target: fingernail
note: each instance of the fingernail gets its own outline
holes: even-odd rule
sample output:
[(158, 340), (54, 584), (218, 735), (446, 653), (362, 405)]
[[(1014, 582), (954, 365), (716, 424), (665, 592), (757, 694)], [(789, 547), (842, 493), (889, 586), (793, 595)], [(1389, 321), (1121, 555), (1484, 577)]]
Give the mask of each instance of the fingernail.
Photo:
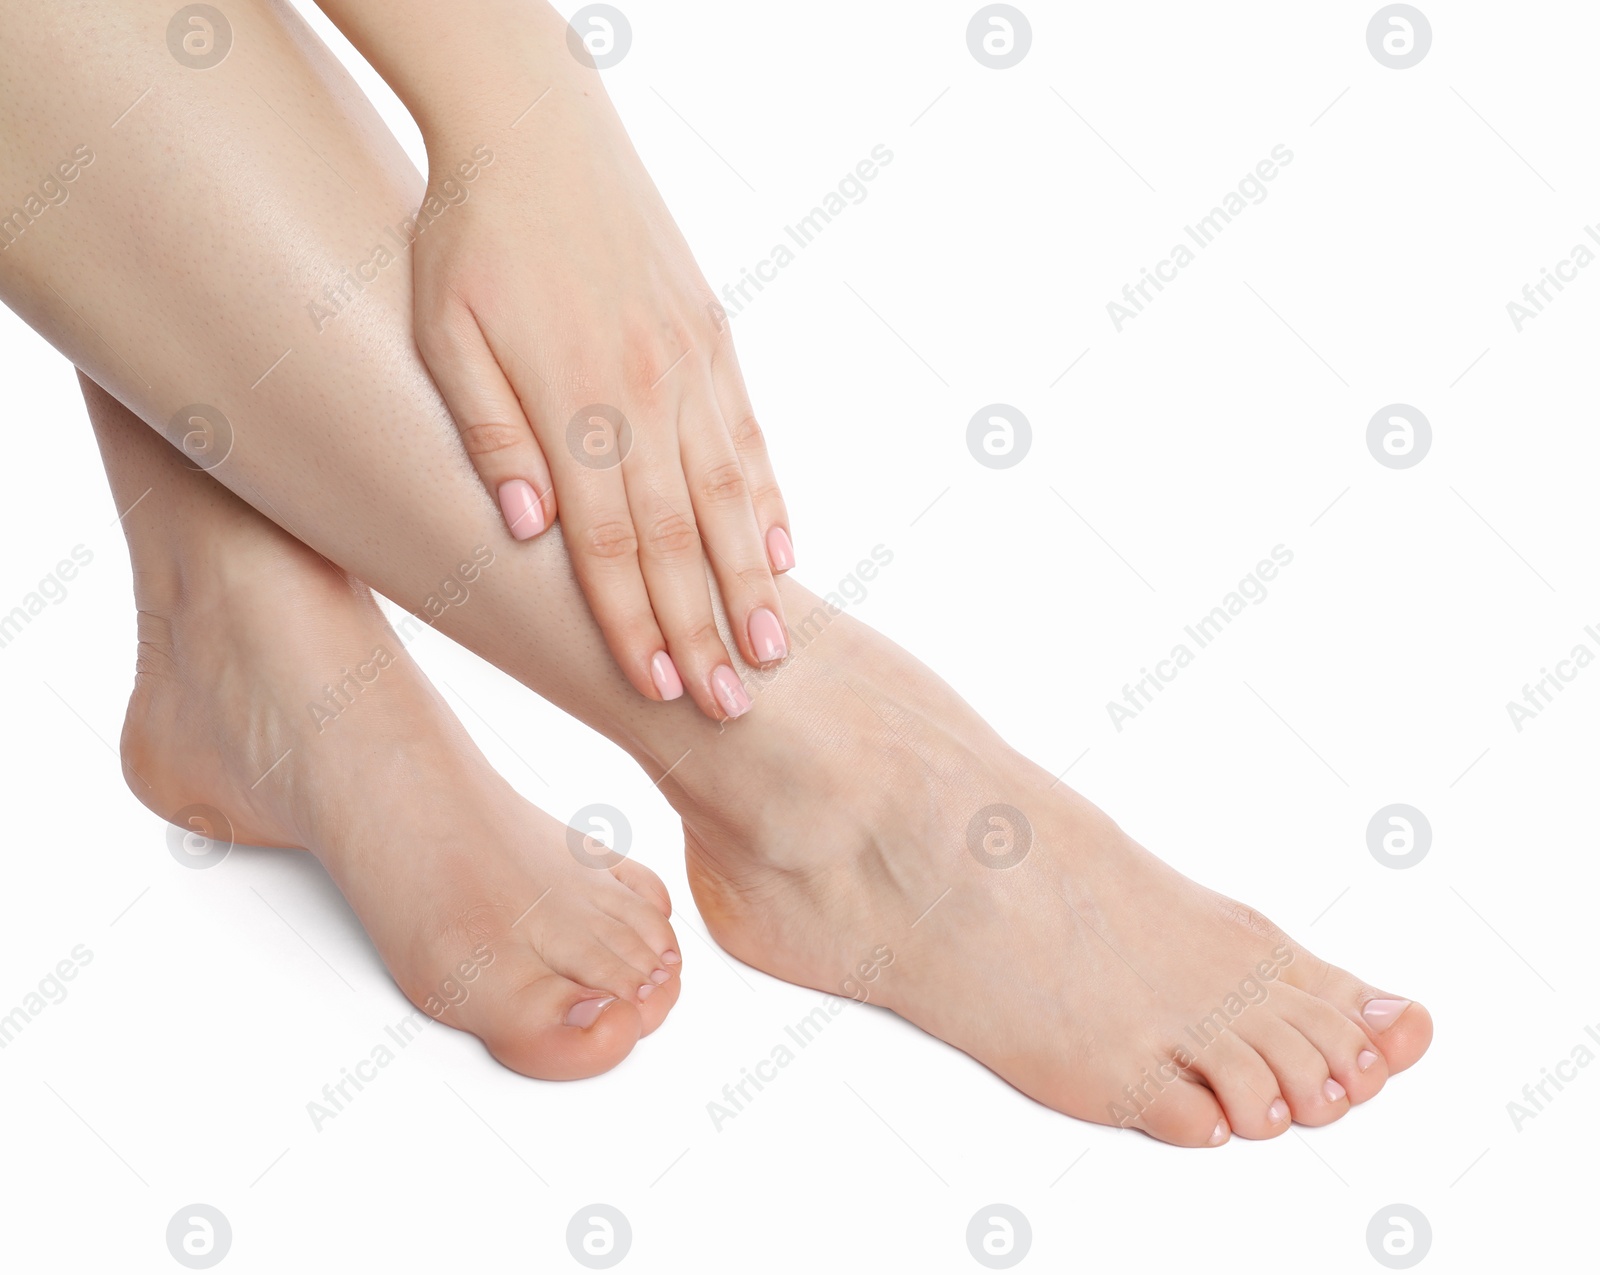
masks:
[(1290, 1111), (1287, 1103), (1280, 1097), (1273, 1102), (1268, 1110), (1269, 1120), (1273, 1123), (1280, 1123), (1286, 1121), (1289, 1117)]
[(573, 1005), (568, 1011), (565, 1021), (569, 1025), (581, 1028), (588, 1028), (596, 1022), (605, 1008), (617, 998), (608, 996), (603, 998), (581, 1001)]
[(680, 963), (681, 959), (678, 953), (674, 950), (669, 949), (662, 954), (662, 959), (665, 964), (676, 964)]
[(656, 988), (656, 984), (644, 984), (639, 987), (638, 996), (641, 1001), (647, 999)]
[(1359, 1070), (1364, 1072), (1370, 1069), (1378, 1060), (1379, 1056), (1376, 1052), (1369, 1049), (1364, 1049), (1359, 1052), (1356, 1060)]
[(767, 663), (777, 661), (787, 657), (788, 645), (783, 626), (774, 613), (766, 608), (758, 608), (749, 616), (748, 627), (750, 640), (760, 663)]
[(666, 970), (662, 969), (656, 969), (651, 974), (652, 983), (658, 985), (667, 981), (670, 976)]
[(1225, 1119), (1218, 1122), (1210, 1138), (1208, 1145), (1215, 1146), (1219, 1145), (1227, 1139), (1230, 1130)]
[(727, 664), (716, 667), (711, 677), (712, 686), (717, 700), (729, 718), (736, 718), (749, 711), (752, 705), (748, 695), (738, 677)]
[(777, 572), (786, 572), (795, 566), (795, 555), (790, 537), (781, 526), (773, 526), (767, 534), (766, 542), (772, 569)]
[(514, 538), (521, 540), (529, 539), (541, 533), (545, 528), (545, 520), (541, 502), (532, 485), (526, 479), (517, 478), (508, 480), (500, 485), (497, 492), (499, 504), (509, 529)]
[(1323, 1084), (1323, 1093), (1326, 1100), (1330, 1103), (1336, 1103), (1346, 1096), (1346, 1091), (1342, 1085), (1331, 1077)]
[(1385, 998), (1379, 998), (1368, 1001), (1361, 1011), (1363, 1017), (1376, 1031), (1381, 1033), (1388, 1029), (1410, 1004), (1408, 1000)]
[(681, 696), (684, 689), (680, 677), (670, 656), (663, 650), (651, 657), (650, 668), (652, 680), (663, 701), (671, 701)]

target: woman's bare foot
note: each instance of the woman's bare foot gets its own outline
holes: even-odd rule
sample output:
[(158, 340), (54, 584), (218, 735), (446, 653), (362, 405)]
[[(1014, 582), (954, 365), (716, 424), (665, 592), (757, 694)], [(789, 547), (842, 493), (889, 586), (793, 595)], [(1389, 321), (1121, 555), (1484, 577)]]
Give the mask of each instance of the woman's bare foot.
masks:
[[(821, 617), (814, 637), (725, 736), (739, 743), (674, 772), (673, 798), (685, 819), (691, 886), (712, 934), (738, 958), (786, 980), (884, 1005), (968, 1053), (1038, 1101), (1081, 1119), (1133, 1126), (1179, 1146), (1218, 1145), (1232, 1132), (1254, 1139), (1335, 1120), (1421, 1056), (1433, 1034), (1429, 1013), (1318, 959), (1253, 910), (1194, 884), (1133, 842), (1096, 808), (1011, 749), (943, 683), (891, 643), (845, 617)], [(804, 616), (813, 602), (789, 597), (788, 615)]]
[(211, 546), (190, 544), (170, 570), (153, 569), (136, 553), (140, 640), (137, 677), (121, 741), (130, 787), (156, 814), (183, 822), (195, 804), (220, 810), (240, 843), (311, 848), (353, 906), (400, 987), (414, 1003), (444, 1023), (477, 1034), (501, 1063), (531, 1076), (557, 1080), (592, 1075), (612, 1067), (664, 1019), (679, 994), (677, 947), (663, 883), (643, 865), (585, 866), (569, 848), (569, 830), (519, 797), (494, 771), (397, 641), (366, 589), (217, 489), (216, 498), (237, 505), (237, 519)]

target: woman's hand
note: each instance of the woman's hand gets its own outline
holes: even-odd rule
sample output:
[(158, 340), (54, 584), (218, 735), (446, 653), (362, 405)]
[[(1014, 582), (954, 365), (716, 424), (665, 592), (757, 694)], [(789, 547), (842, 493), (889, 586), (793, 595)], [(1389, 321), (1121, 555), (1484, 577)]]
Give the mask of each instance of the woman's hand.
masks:
[[(742, 658), (756, 666), (783, 659), (789, 647), (774, 575), (794, 565), (786, 512), (735, 357), (727, 322), (617, 118), (594, 71), (569, 52), (565, 23), (530, 22), (522, 6), (516, 41), (523, 49), (535, 38), (539, 59), (530, 81), (527, 57), (499, 85), (483, 62), (447, 78), (427, 44), (428, 8), (409, 8), (401, 31), (346, 0), (347, 32), (408, 65), (380, 69), (417, 113), (428, 145), (431, 177), (413, 250), (417, 344), (459, 427), (467, 451), (515, 538), (535, 538), (559, 518), (577, 576), (616, 662), (641, 694), (666, 701), (687, 693), (712, 718), (736, 717), (751, 706), (718, 630), (707, 567)], [(472, 85), (452, 104), (438, 98), (459, 83)]]

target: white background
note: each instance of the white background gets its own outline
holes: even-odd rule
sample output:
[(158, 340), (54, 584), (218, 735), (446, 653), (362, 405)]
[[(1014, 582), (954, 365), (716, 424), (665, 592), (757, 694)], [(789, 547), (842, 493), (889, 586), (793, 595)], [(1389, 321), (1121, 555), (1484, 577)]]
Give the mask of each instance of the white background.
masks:
[[(746, 372), (781, 465), (805, 582), (828, 589), (880, 543), (895, 556), (856, 611), (941, 671), (1018, 745), (1069, 780), (1185, 873), (1255, 905), (1325, 956), (1432, 1007), (1438, 1034), (1426, 1060), (1336, 1126), (1199, 1154), (1057, 1116), (886, 1012), (852, 1006), (721, 1133), (705, 1106), (822, 999), (734, 963), (707, 944), (683, 879), (676, 819), (627, 758), (432, 632), (414, 648), (510, 781), (558, 816), (600, 799), (631, 813), (638, 851), (672, 888), (686, 960), (683, 997), (665, 1027), (611, 1074), (579, 1084), (539, 1084), (499, 1068), (472, 1038), (435, 1025), (319, 1134), (305, 1105), (409, 1011), (345, 905), (309, 855), (238, 849), (217, 869), (187, 872), (167, 854), (166, 829), (125, 791), (113, 751), (134, 662), (128, 559), (69, 367), (17, 320), (0, 315), (0, 372), (10, 416), (0, 515), (0, 610), (9, 610), (77, 543), (95, 555), (68, 595), (0, 653), (8, 853), (0, 899), (0, 1013), (80, 943), (94, 954), (69, 991), (0, 1053), (0, 1243), (9, 1270), (177, 1270), (162, 1239), (173, 1211), (196, 1200), (221, 1208), (235, 1231), (225, 1270), (567, 1270), (567, 1219), (594, 1200), (623, 1209), (635, 1236), (624, 1270), (977, 1270), (963, 1238), (973, 1212), (999, 1200), (1032, 1220), (1031, 1269), (1377, 1270), (1363, 1237), (1374, 1211), (1398, 1201), (1423, 1210), (1435, 1235), (1424, 1269), (1489, 1270), (1591, 1263), (1597, 1065), (1517, 1133), (1505, 1106), (1600, 1023), (1594, 913), (1595, 667), (1519, 734), (1504, 705), (1600, 623), (1594, 568), (1594, 356), (1600, 265), (1586, 271), (1519, 335), (1504, 307), (1598, 220), (1594, 6), (1427, 3), (1433, 49), (1409, 71), (1379, 66), (1364, 41), (1374, 3), (1094, 6), (1026, 1), (1034, 45), (1014, 70), (984, 69), (964, 41), (974, 2), (635, 3), (632, 50), (605, 81), (714, 286), (734, 279), (880, 142), (893, 163), (735, 322)], [(1120, 734), (1105, 706), (1280, 542), (1295, 559), (1255, 605)], [(1137, 320), (1117, 334), (1104, 307), (1280, 142), (1294, 162)], [(967, 420), (990, 402), (1014, 403), (1033, 423), (1033, 450), (1011, 470), (981, 468), (965, 448)], [(1417, 805), (1434, 828), (1428, 858), (1397, 872), (1367, 853), (1366, 822), (1391, 801)], [(1364, 443), (1368, 418), (1400, 401), (1432, 421), (1433, 449), (1409, 471), (1380, 467)], [(414, 130), (373, 74), (356, 69), (420, 162)]]

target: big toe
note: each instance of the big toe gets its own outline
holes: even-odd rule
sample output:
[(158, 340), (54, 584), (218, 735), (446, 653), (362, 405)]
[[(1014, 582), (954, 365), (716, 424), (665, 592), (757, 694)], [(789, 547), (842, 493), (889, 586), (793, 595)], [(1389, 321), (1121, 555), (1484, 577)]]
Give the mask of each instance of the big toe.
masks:
[(481, 1038), (495, 1059), (520, 1074), (547, 1080), (581, 1079), (610, 1070), (625, 1058), (646, 1030), (639, 1006), (585, 987), (549, 970), (481, 1005), (476, 1016), (463, 1015), (463, 1026)]
[(1367, 990), (1354, 998), (1355, 1014), (1383, 1055), (1391, 1074), (1405, 1070), (1419, 1060), (1429, 1047), (1433, 1034), (1433, 1023), (1428, 1011), (1421, 1003)]

